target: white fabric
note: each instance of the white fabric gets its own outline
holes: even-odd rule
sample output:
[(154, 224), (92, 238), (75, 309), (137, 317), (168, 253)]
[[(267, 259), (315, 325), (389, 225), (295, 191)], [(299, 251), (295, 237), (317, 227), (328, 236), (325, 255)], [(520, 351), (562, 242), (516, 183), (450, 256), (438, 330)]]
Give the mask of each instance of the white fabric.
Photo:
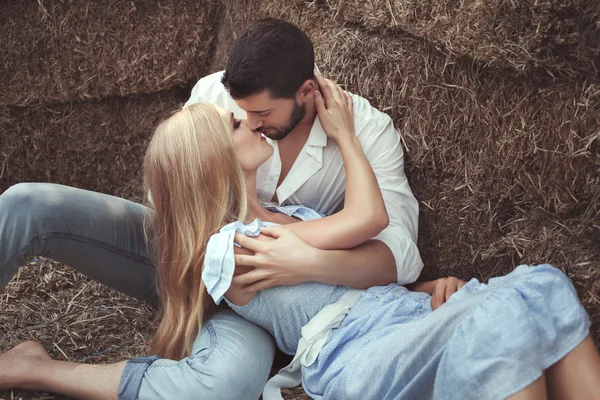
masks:
[[(400, 135), (395, 129), (390, 117), (372, 107), (366, 99), (353, 94), (356, 133), (370, 162), (379, 183), (390, 220), (389, 226), (374, 238), (386, 244), (394, 255), (397, 268), (397, 283), (403, 284), (415, 281), (419, 275), (423, 266), (417, 247), (418, 203), (411, 191), (404, 172), (404, 158)], [(274, 155), (257, 170), (257, 190), (261, 201), (270, 202), (276, 192), (279, 205), (302, 204), (328, 216), (342, 209), (345, 192), (345, 174), (341, 152), (333, 139), (329, 141), (317, 117), (307, 140), (284, 181), (277, 187), (281, 169), (280, 155), (276, 141), (266, 139), (274, 148)], [(186, 105), (198, 102), (210, 102), (232, 111), (237, 118), (246, 119), (246, 114), (229, 95), (221, 82), (223, 72), (218, 72), (203, 78), (196, 84)]]
[(295, 355), (290, 364), (282, 369), (266, 383), (263, 393), (263, 400), (283, 400), (280, 389), (284, 387), (288, 388), (298, 386), (301, 382), (302, 378), (301, 371), (302, 366), (307, 367), (313, 364), (316, 359), (321, 349), (330, 339), (332, 330), (339, 326), (354, 304), (358, 301), (364, 290), (350, 289), (336, 302), (326, 306), (309, 321), (302, 329), (302, 337), (298, 343), (298, 347)]

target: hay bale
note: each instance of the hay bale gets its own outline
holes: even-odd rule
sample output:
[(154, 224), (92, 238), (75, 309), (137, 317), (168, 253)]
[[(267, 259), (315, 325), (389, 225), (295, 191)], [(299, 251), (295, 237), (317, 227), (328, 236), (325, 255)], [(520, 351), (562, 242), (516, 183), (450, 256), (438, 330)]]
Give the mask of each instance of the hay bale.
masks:
[(205, 74), (211, 55), (212, 25), (218, 10), (217, 3), (212, 1), (172, 0), (161, 2), (99, 2), (91, 1), (69, 2), (8, 0), (0, 14), (0, 52), (4, 55), (0, 64), (0, 105), (20, 105), (71, 101), (154, 92), (193, 82)]
[(34, 181), (59, 183), (139, 200), (143, 197), (141, 186), (142, 161), (147, 143), (158, 123), (187, 99), (189, 88), (183, 89), (177, 88), (161, 93), (130, 98), (114, 98), (80, 103), (18, 107), (0, 107), (0, 140), (2, 147), (0, 154), (0, 193), (17, 182)]
[(444, 46), (453, 53), (461, 54), (492, 65), (510, 67), (517, 70), (544, 69), (548, 75), (598, 80), (598, 72), (600, 68), (600, 26), (597, 22), (600, 17), (600, 3), (596, 1), (572, 0), (567, 2), (556, 0), (539, 1), (483, 0), (458, 1), (450, 0), (429, 0), (425, 1), (403, 0), (352, 0), (340, 2), (329, 0), (330, 12), (349, 22), (361, 24), (371, 30), (401, 33), (406, 32)]
[[(389, 113), (402, 133), (407, 146), (406, 170), (421, 210), (419, 247), (426, 265), (423, 278), (434, 278), (451, 274), (464, 278), (476, 277), (482, 279), (507, 272), (520, 263), (551, 263), (567, 272), (592, 318), (595, 340), (600, 340), (600, 209), (600, 118), (600, 85), (591, 81), (554, 81), (534, 70), (519, 74), (504, 68), (496, 68), (442, 51), (437, 45), (415, 35), (381, 34), (330, 20), (331, 16), (312, 2), (281, 5), (274, 2), (253, 3), (254, 8), (246, 9), (236, 2), (228, 4), (229, 25), (235, 33), (221, 31), (216, 54), (225, 54), (234, 36), (254, 17), (267, 15), (285, 18), (300, 25), (315, 42), (317, 63), (323, 72), (351, 90), (368, 98), (374, 106)], [(217, 57), (213, 69), (221, 68), (226, 59)]]
[[(551, 262), (568, 273), (593, 321), (592, 332), (598, 344), (600, 337), (600, 231), (600, 179), (600, 85), (583, 65), (578, 69), (566, 57), (561, 65), (540, 56), (520, 66), (521, 58), (472, 61), (478, 58), (465, 51), (458, 51), (456, 42), (440, 47), (441, 40), (403, 28), (385, 30), (361, 20), (351, 20), (345, 11), (323, 2), (284, 2), (223, 0), (223, 16), (210, 70), (221, 69), (234, 38), (253, 18), (269, 15), (289, 19), (304, 28), (316, 44), (318, 66), (328, 76), (369, 99), (373, 105), (389, 113), (402, 133), (407, 147), (406, 170), (421, 209), (419, 246), (426, 265), (424, 279), (452, 274), (464, 278), (476, 277), (484, 280), (496, 274), (506, 273), (519, 263)], [(135, 198), (138, 194), (140, 163), (146, 141), (158, 120), (189, 95), (172, 90), (160, 95), (41, 107), (0, 107), (0, 192), (11, 183), (24, 180), (51, 180)], [(552, 80), (536, 67), (571, 78), (568, 68), (573, 68), (578, 78)], [(286, 399), (306, 399), (300, 388), (286, 391)], [(357, 10), (363, 10), (365, 19), (373, 2), (362, 2)], [(580, 36), (577, 46), (594, 48)], [(562, 17), (553, 22), (559, 26), (570, 19)], [(454, 53), (471, 55), (462, 58)]]

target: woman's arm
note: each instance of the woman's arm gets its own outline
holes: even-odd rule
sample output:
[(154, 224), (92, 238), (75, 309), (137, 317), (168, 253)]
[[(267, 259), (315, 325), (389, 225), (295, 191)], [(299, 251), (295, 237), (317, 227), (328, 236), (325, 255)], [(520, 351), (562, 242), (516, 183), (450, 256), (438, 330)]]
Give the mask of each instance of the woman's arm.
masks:
[(380, 233), (390, 222), (376, 177), (359, 141), (355, 135), (352, 97), (337, 85), (315, 73), (323, 95), (315, 91), (315, 104), (321, 124), (328, 136), (336, 140), (342, 154), (346, 177), (346, 188), (344, 206), (340, 212), (321, 219), (301, 222), (285, 225), (285, 228), (292, 231), (308, 244), (316, 248), (325, 250), (336, 249), (348, 249), (360, 245)]

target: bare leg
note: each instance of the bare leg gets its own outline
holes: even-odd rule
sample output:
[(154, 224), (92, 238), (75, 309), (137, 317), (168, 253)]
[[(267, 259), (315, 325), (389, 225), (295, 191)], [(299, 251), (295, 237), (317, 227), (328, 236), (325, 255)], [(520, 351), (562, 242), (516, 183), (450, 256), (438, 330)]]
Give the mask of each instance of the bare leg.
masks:
[(52, 360), (43, 347), (38, 343), (29, 341), (21, 343), (6, 353), (0, 355), (0, 390), (15, 388), (30, 390), (48, 391), (86, 400), (117, 399), (120, 378), (126, 363), (90, 365), (64, 361)]
[(507, 400), (538, 400), (547, 399), (546, 378), (544, 373), (542, 376), (524, 389), (513, 395), (508, 397)]
[(546, 372), (549, 398), (558, 400), (569, 399), (600, 399), (600, 357), (591, 337), (588, 335), (585, 340), (563, 358), (552, 366)]

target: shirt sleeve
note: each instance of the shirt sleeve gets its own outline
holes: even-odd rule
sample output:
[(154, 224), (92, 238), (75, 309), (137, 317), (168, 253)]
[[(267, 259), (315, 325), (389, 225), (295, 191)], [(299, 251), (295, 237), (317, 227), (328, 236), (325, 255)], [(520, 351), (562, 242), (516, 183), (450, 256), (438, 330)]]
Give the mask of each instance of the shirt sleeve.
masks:
[(381, 112), (377, 124), (366, 124), (362, 129), (369, 131), (362, 134), (367, 137), (365, 151), (378, 181), (389, 218), (389, 226), (374, 238), (387, 245), (394, 255), (397, 271), (397, 284), (405, 284), (414, 282), (420, 275), (423, 265), (417, 246), (418, 226), (418, 203), (411, 190), (404, 172), (404, 156), (400, 136), (394, 127), (391, 117)]
[(207, 292), (212, 297), (216, 304), (220, 303), (231, 284), (235, 269), (235, 260), (233, 247), (234, 241), (234, 237), (236, 230), (225, 230), (211, 236), (207, 244), (202, 275), (202, 279), (206, 287)]
[(219, 232), (211, 236), (207, 244), (205, 255), (202, 277), (208, 293), (218, 305), (231, 285), (235, 269), (235, 256), (233, 246), (242, 247), (234, 241), (236, 231), (246, 236), (253, 237), (260, 235), (260, 228), (270, 226), (277, 226), (278, 224), (263, 221), (256, 219), (247, 225), (239, 221), (231, 223), (222, 228)]

